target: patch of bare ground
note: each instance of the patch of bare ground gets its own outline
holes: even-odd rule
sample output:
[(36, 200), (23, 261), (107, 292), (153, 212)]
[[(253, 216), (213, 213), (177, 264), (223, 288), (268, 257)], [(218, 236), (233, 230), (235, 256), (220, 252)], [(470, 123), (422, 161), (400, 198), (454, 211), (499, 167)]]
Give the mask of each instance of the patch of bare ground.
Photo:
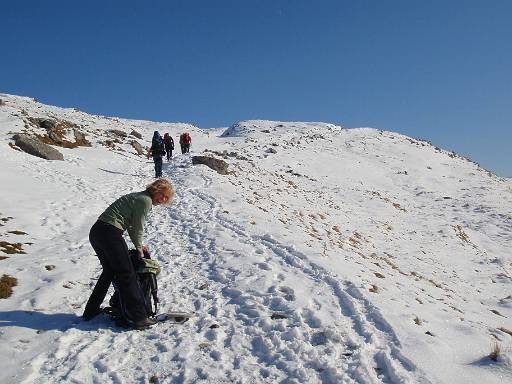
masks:
[(19, 230), (14, 230), (12, 231), (8, 231), (7, 233), (18, 235), (27, 235), (27, 233)]
[(375, 284), (372, 284), (372, 285), (369, 289), (370, 292), (374, 293), (378, 293), (379, 291), (378, 285), (377, 287)]
[(0, 251), (1, 251), (7, 254), (24, 254), (27, 253), (23, 251), (23, 244), (21, 243), (10, 243), (6, 241), (0, 241)]
[(488, 358), (494, 361), (498, 361), (502, 351), (501, 345), (497, 342), (496, 342), (492, 345), (491, 349), (491, 353), (488, 356)]
[(512, 330), (507, 328), (501, 327), (497, 329), (500, 330), (500, 331), (505, 333), (511, 336), (512, 336)]
[(383, 201), (389, 203), (395, 208), (401, 211), (406, 212), (408, 211), (404, 208), (398, 203), (391, 201), (392, 200), (387, 197), (383, 197), (378, 191), (370, 191), (371, 196), (377, 197)]
[(13, 292), (12, 288), (17, 285), (17, 280), (16, 278), (6, 274), (4, 274), (0, 279), (0, 299), (5, 299), (11, 296)]

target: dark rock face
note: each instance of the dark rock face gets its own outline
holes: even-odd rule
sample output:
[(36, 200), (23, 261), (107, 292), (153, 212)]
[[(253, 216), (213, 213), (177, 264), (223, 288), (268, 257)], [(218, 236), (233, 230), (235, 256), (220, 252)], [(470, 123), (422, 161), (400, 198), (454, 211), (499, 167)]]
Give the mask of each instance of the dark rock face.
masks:
[(64, 160), (62, 153), (50, 146), (38, 140), (27, 135), (21, 134), (16, 134), (13, 138), (15, 141), (16, 146), (17, 146), (25, 152), (38, 157), (49, 160)]
[(144, 149), (140, 143), (135, 140), (132, 140), (131, 143), (132, 146), (139, 155), (144, 155), (145, 152)]
[(222, 160), (207, 156), (193, 156), (192, 159), (192, 164), (195, 165), (199, 164), (203, 164), (216, 171), (220, 174), (224, 175), (228, 174), (228, 163), (223, 160)]
[(56, 126), (56, 122), (50, 119), (35, 119), (35, 120), (39, 126), (40, 127), (49, 130), (53, 130)]

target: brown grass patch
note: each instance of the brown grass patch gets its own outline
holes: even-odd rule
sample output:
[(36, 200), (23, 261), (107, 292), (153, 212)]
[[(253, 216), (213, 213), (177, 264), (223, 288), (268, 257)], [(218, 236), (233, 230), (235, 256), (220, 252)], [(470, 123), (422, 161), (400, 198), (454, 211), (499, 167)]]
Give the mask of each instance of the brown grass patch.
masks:
[(512, 335), (512, 331), (511, 329), (503, 328), (505, 327), (501, 327), (497, 329), (499, 330), (510, 335), (511, 337)]
[(27, 235), (27, 233), (19, 230), (12, 230), (14, 231), (10, 231), (6, 232), (9, 233), (17, 235)]
[(0, 241), (0, 251), (1, 251), (7, 254), (24, 254), (27, 253), (23, 251), (23, 244), (21, 243), (10, 243), (6, 241)]
[(378, 293), (379, 289), (377, 285), (373, 284), (372, 285), (369, 289), (370, 292), (374, 293)]
[(421, 320), (417, 315), (414, 319), (414, 323), (419, 326), (423, 325), (422, 324), (422, 321)]
[(13, 292), (12, 288), (17, 285), (17, 279), (14, 277), (4, 274), (0, 279), (0, 299), (5, 299), (11, 296)]
[(500, 312), (494, 309), (492, 309), (491, 312), (499, 316), (504, 317)]
[(490, 354), (488, 355), (489, 359), (494, 360), (492, 361), (497, 361), (502, 351), (500, 344), (497, 342), (496, 342), (492, 345), (492, 349)]

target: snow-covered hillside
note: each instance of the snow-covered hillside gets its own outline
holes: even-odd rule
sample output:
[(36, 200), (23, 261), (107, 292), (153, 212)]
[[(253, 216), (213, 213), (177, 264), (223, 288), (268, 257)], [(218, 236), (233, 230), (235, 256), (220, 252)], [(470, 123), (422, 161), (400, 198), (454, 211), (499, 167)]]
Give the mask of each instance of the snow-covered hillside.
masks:
[[(0, 94), (0, 257), (0, 275), (11, 275), (19, 281), (10, 298), (0, 299), (0, 382), (5, 383), (389, 383), (501, 383), (512, 382), (512, 179), (499, 178), (456, 154), (399, 134), (367, 128), (346, 129), (326, 123), (242, 121), (227, 129), (202, 129), (186, 124), (139, 121), (90, 115), (76, 110), (43, 105), (29, 98)], [(89, 323), (79, 318), (101, 268), (88, 241), (88, 231), (100, 213), (119, 195), (143, 189), (154, 178), (153, 164), (132, 147), (134, 139), (147, 146), (154, 130), (170, 133), (176, 142), (181, 132), (192, 133), (192, 154), (178, 155), (164, 165), (164, 175), (174, 184), (177, 193), (172, 206), (154, 208), (146, 225), (146, 243), (163, 268), (158, 280), (162, 309), (196, 310), (197, 317), (182, 325), (161, 323), (146, 331), (128, 331), (115, 327), (104, 314)], [(17, 132), (45, 135), (36, 119), (50, 119), (78, 128), (92, 145), (73, 148), (56, 147), (64, 156), (64, 161), (48, 161), (17, 150), (11, 137)], [(191, 155), (206, 153), (229, 162), (230, 175), (221, 175), (204, 165), (192, 166)], [(501, 350), (495, 361), (487, 357), (497, 345)]]

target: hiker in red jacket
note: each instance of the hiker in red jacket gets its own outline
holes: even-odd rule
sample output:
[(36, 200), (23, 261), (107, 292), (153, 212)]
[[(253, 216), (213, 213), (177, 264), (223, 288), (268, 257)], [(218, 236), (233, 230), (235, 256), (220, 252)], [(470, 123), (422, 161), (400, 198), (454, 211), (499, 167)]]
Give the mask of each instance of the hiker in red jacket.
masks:
[(190, 150), (191, 141), (191, 137), (189, 133), (187, 132), (186, 132), (180, 135), (180, 143), (182, 154), (188, 153)]

